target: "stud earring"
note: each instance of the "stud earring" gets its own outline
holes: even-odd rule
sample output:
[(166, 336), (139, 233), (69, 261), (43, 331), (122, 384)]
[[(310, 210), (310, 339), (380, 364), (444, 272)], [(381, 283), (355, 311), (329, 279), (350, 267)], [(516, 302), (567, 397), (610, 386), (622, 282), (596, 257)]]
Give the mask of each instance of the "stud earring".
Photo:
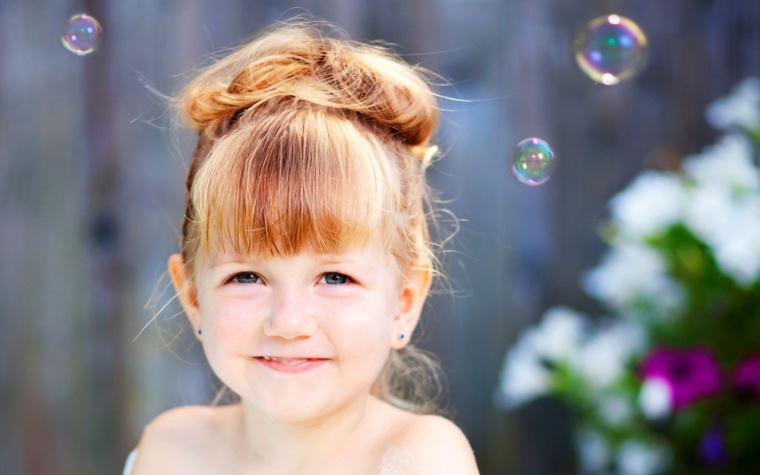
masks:
[(405, 333), (401, 332), (398, 336), (400, 340), (404, 340), (405, 338)]
[(198, 335), (202, 335), (202, 329), (199, 328), (197, 331)]

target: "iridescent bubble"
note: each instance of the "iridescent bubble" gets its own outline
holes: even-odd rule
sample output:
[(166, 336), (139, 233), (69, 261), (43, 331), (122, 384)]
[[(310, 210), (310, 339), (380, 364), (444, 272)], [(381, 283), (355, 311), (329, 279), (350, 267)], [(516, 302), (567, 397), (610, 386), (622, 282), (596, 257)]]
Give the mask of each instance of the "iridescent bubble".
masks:
[(637, 24), (627, 18), (615, 14), (593, 19), (583, 31), (579, 32), (575, 39), (575, 58), (580, 68), (592, 79), (605, 85), (616, 85), (621, 81), (631, 77), (640, 71), (646, 63), (647, 55), (647, 38)]
[(539, 185), (545, 182), (549, 179), (555, 163), (555, 156), (548, 143), (539, 138), (526, 138), (517, 144), (512, 157), (512, 170), (517, 179), (523, 183), (533, 186)]
[(70, 51), (80, 56), (83, 56), (93, 52), (97, 48), (102, 29), (98, 21), (94, 18), (86, 14), (79, 14), (72, 16), (69, 20), (67, 29), (61, 40), (63, 45)]

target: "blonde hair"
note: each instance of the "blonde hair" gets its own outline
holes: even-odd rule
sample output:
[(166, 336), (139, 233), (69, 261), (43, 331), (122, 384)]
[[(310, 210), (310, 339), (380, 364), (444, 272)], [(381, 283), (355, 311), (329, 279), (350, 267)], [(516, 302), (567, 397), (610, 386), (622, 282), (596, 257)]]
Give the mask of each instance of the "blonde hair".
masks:
[[(427, 220), (433, 205), (423, 174), (436, 148), (430, 142), (438, 122), (438, 108), (425, 71), (401, 61), (386, 48), (325, 36), (324, 25), (299, 19), (271, 28), (201, 72), (177, 96), (179, 115), (200, 137), (188, 171), (186, 206), (181, 242), (184, 261), (192, 272), (197, 259), (229, 246), (238, 252), (289, 255), (305, 249), (327, 253), (367, 244), (378, 237), (404, 273), (415, 267), (432, 268), (435, 261)], [(430, 405), (439, 393), (437, 365), (429, 356), (409, 345), (402, 350), (394, 351), (372, 390), (376, 396), (412, 412), (430, 412)]]

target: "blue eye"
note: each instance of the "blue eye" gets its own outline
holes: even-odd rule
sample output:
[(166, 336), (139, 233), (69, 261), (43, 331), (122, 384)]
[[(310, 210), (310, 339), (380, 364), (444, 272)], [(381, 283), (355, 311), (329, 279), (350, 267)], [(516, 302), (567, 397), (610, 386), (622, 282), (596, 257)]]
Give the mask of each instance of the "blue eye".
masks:
[(242, 272), (232, 276), (229, 281), (233, 283), (244, 284), (253, 284), (258, 283), (260, 279), (259, 276), (252, 272)]
[(326, 284), (333, 285), (342, 285), (348, 283), (351, 279), (346, 275), (334, 272), (329, 272), (324, 274), (323, 279)]

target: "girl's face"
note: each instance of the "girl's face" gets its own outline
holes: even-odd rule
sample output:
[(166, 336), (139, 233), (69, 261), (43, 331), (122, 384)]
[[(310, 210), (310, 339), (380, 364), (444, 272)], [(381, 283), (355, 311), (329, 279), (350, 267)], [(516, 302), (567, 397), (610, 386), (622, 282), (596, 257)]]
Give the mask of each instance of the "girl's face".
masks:
[(327, 415), (365, 397), (385, 364), (390, 350), (404, 346), (416, 323), (429, 285), (429, 272), (421, 272), (402, 278), (393, 260), (382, 250), (371, 247), (329, 255), (304, 252), (292, 256), (265, 258), (254, 255), (217, 254), (198, 263), (194, 287), (186, 285), (180, 256), (174, 255), (170, 261), (170, 269), (185, 309), (194, 327), (202, 330), (203, 347), (212, 368), (221, 380), (241, 397), (244, 404), (280, 420), (296, 421), (311, 420)]

